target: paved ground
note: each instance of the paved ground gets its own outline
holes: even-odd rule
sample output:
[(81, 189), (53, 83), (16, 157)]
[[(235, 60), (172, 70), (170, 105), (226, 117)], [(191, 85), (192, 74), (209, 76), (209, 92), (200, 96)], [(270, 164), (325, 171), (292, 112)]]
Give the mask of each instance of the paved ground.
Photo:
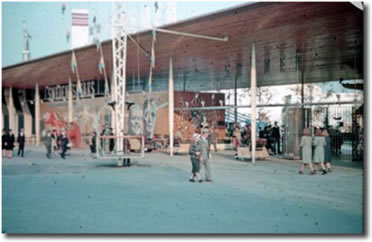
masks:
[(26, 153), (26, 158), (3, 159), (2, 172), (2, 213), (2, 231), (9, 234), (14, 233), (363, 233), (363, 169), (335, 167), (333, 172), (324, 176), (319, 174), (314, 176), (297, 174), (300, 165), (299, 161), (289, 161), (271, 158), (267, 161), (259, 161), (255, 164), (234, 160), (231, 152), (225, 152), (214, 155), (212, 161), (213, 183), (190, 183), (188, 179), (191, 166), (189, 156), (177, 156), (172, 158), (162, 153), (148, 153), (145, 158), (135, 161), (131, 168), (116, 168), (116, 161), (102, 161), (92, 159), (81, 151), (74, 151), (65, 161), (58, 157), (48, 161), (45, 157), (44, 150), (34, 148)]

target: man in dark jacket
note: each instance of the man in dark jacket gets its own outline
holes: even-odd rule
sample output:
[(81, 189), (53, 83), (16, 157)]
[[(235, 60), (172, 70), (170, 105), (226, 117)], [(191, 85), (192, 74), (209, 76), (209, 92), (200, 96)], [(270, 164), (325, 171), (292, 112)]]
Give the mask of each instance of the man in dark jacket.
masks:
[(18, 137), (17, 136), (18, 150), (18, 156), (24, 157), (24, 150), (25, 140), (24, 131), (22, 128)]
[(279, 154), (281, 153), (280, 150), (280, 131), (276, 121), (274, 123), (274, 127), (272, 129), (272, 133), (273, 147), (273, 151), (275, 154)]
[(60, 137), (61, 142), (61, 146), (62, 152), (60, 154), (63, 159), (65, 159), (65, 154), (68, 148), (68, 145), (69, 141), (65, 133), (65, 131), (62, 131), (62, 133)]
[(93, 158), (97, 158), (96, 140), (97, 136), (96, 132), (94, 131), (92, 135), (90, 147), (92, 155), (93, 155)]
[(15, 141), (15, 137), (13, 133), (12, 129), (9, 129), (9, 135), (7, 137), (7, 146), (6, 148), (8, 152), (8, 158), (12, 158), (13, 154), (14, 143)]

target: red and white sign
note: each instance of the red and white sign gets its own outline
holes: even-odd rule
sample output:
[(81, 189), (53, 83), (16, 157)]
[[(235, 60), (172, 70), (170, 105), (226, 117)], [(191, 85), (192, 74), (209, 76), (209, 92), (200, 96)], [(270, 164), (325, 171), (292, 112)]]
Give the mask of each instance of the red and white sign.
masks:
[(88, 26), (88, 12), (72, 12), (72, 25), (75, 26)]

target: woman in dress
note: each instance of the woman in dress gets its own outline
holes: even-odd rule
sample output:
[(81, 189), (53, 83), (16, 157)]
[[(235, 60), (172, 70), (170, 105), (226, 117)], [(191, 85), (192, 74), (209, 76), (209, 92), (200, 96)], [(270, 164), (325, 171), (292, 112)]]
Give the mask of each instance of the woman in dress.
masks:
[(237, 151), (238, 146), (239, 147), (241, 140), (241, 134), (240, 129), (237, 125), (233, 133), (233, 137), (234, 137), (233, 141), (234, 149)]
[(325, 152), (326, 140), (322, 133), (323, 132), (319, 129), (317, 129), (315, 135), (314, 142), (313, 140), (313, 145), (315, 146), (313, 162), (314, 162), (314, 170), (316, 171), (318, 167), (318, 164), (320, 164), (322, 171), (322, 175), (326, 174), (327, 172), (324, 165)]
[(322, 133), (325, 138), (326, 142), (325, 151), (325, 157), (324, 159), (325, 165), (328, 170), (328, 172), (330, 172), (332, 171), (331, 164), (331, 139), (330, 137), (327, 129), (324, 129)]
[(306, 128), (303, 132), (303, 136), (301, 138), (300, 146), (302, 149), (302, 163), (303, 163), (300, 169), (299, 174), (304, 174), (304, 168), (308, 165), (311, 171), (311, 173), (312, 175), (316, 173), (317, 172), (313, 169), (312, 162), (312, 141), (311, 132), (310, 130)]

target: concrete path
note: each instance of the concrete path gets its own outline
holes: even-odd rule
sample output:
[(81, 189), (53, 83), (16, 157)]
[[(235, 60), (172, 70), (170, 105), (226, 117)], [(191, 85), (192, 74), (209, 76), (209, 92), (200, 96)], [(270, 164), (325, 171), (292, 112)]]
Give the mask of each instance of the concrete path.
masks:
[(255, 164), (234, 160), (232, 151), (215, 154), (212, 159), (212, 169), (213, 183), (192, 183), (188, 181), (191, 164), (188, 156), (179, 156), (171, 157), (162, 153), (147, 153), (145, 158), (133, 161), (133, 167), (116, 168), (116, 161), (101, 161), (90, 158), (88, 151), (74, 151), (65, 161), (58, 157), (48, 160), (43, 149), (32, 148), (25, 153), (26, 158), (2, 159), (2, 232), (10, 234), (17, 233), (206, 233), (257, 233), (261, 234), (274, 233), (363, 233), (363, 169), (335, 167), (331, 174), (310, 176), (307, 169), (305, 176), (297, 173), (300, 166), (300, 161), (289, 161), (271, 158), (266, 161), (259, 161)]

